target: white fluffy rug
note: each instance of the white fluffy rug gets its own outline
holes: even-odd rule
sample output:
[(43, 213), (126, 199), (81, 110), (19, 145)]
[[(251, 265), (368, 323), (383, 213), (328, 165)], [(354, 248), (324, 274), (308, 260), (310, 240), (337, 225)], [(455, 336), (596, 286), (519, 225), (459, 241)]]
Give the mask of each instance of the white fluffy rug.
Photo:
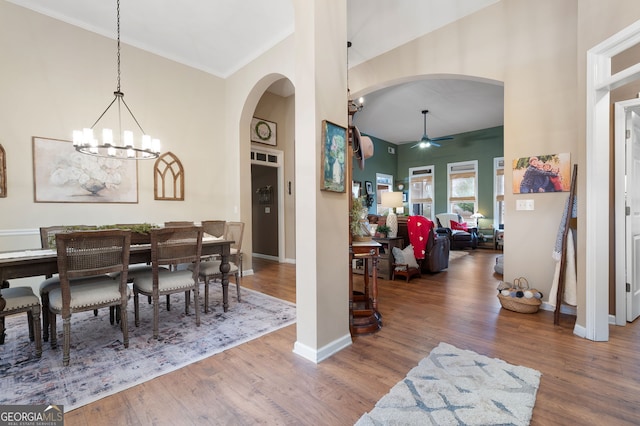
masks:
[(356, 424), (359, 426), (382, 425), (529, 425), (541, 375), (539, 371), (525, 367), (511, 365), (499, 359), (489, 358), (468, 350), (462, 350), (445, 343), (440, 343), (430, 354), (408, 373), (407, 377), (393, 387), (390, 392), (381, 399), (370, 413), (365, 413)]

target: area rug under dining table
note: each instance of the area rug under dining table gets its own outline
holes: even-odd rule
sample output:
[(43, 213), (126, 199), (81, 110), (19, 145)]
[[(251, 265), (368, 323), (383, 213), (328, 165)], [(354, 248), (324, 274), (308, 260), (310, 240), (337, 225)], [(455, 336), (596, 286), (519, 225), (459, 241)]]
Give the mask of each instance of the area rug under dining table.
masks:
[[(91, 311), (72, 315), (71, 360), (68, 367), (62, 367), (62, 320), (58, 320), (58, 349), (51, 350), (49, 343), (43, 343), (42, 359), (35, 358), (34, 344), (28, 340), (26, 314), (6, 318), (7, 334), (4, 345), (0, 345), (0, 405), (45, 404), (63, 405), (66, 412), (177, 369), (294, 323), (296, 319), (296, 309), (294, 304), (243, 288), (241, 304), (231, 297), (229, 311), (224, 313), (221, 305), (222, 295), (220, 285), (210, 285), (210, 309), (208, 314), (201, 313), (201, 326), (196, 328), (192, 306), (188, 317), (184, 312), (184, 294), (172, 295), (171, 311), (167, 311), (162, 296), (160, 307), (159, 340), (152, 339), (152, 306), (147, 303), (146, 298), (141, 298), (140, 327), (134, 327), (133, 300), (128, 306), (129, 348), (122, 346), (122, 334), (118, 326), (109, 324), (109, 309), (101, 309), (96, 317)], [(235, 285), (229, 284), (229, 295), (235, 295)]]
[(524, 426), (529, 424), (534, 406), (541, 373), (533, 368), (513, 365), (496, 358), (491, 358), (441, 342), (435, 349), (414, 368), (384, 396), (378, 401), (372, 411), (363, 415), (355, 426), (404, 425), (455, 425), (460, 426), (483, 425), (501, 425)]

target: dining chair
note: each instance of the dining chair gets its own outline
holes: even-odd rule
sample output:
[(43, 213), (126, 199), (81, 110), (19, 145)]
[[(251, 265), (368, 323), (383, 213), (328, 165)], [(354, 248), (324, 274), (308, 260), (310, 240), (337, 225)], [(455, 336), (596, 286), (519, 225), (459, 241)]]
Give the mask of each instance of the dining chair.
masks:
[(41, 357), (42, 351), (42, 338), (40, 324), (41, 305), (39, 298), (35, 295), (30, 287), (15, 287), (11, 288), (2, 288), (1, 293), (2, 298), (0, 300), (4, 301), (4, 307), (0, 306), (0, 330), (2, 334), (0, 336), (0, 344), (4, 344), (5, 332), (5, 317), (26, 312), (28, 322), (29, 336), (30, 340), (35, 342), (36, 352), (36, 357)]
[(243, 222), (235, 222), (231, 221), (226, 223), (225, 228), (224, 239), (234, 241), (231, 245), (231, 254), (230, 258), (239, 266), (240, 276), (243, 276), (243, 254), (241, 250), (245, 223)]
[[(93, 310), (103, 307), (119, 307), (120, 321), (119, 325), (123, 334), (123, 343), (125, 348), (129, 346), (128, 336), (127, 303), (130, 292), (127, 283), (127, 272), (129, 259), (131, 232), (123, 230), (95, 230), (56, 234), (56, 247), (60, 286), (49, 292), (49, 312), (51, 327), (51, 348), (57, 348), (56, 317), (60, 315), (63, 321), (63, 365), (68, 366), (70, 359), (71, 317), (73, 313)], [(72, 280), (79, 278), (91, 278), (92, 282), (81, 285), (72, 285)], [(115, 280), (106, 274), (118, 274)]]
[(224, 220), (205, 220), (200, 222), (202, 227), (203, 227), (204, 233), (212, 236), (218, 238), (223, 238), (225, 233), (226, 221)]
[[(59, 276), (46, 275), (44, 280), (39, 287), (39, 291), (42, 307), (42, 333), (44, 342), (48, 341), (50, 329), (49, 320), (49, 292), (55, 288), (59, 288), (60, 284)], [(68, 232), (75, 228), (81, 228), (85, 230), (95, 229), (95, 226), (81, 225), (75, 225), (73, 226), (56, 226), (40, 227), (41, 248), (55, 250), (56, 248), (56, 234), (63, 232)], [(72, 280), (72, 285), (76, 285), (89, 282), (92, 280), (83, 278), (82, 279)], [(114, 312), (111, 308), (110, 316), (112, 325), (114, 318)], [(97, 316), (99, 310), (95, 309), (93, 314)]]
[[(136, 274), (133, 286), (135, 321), (135, 326), (139, 327), (139, 294), (151, 296), (153, 308), (153, 337), (157, 339), (159, 334), (159, 299), (161, 295), (168, 295), (181, 292), (185, 292), (185, 313), (189, 315), (190, 291), (194, 291), (194, 307), (197, 327), (200, 325), (199, 298), (199, 287), (198, 278), (202, 244), (203, 228), (199, 226), (177, 226), (154, 229), (150, 231), (152, 270)], [(179, 264), (191, 264), (191, 269), (162, 268), (166, 265), (175, 266)]]

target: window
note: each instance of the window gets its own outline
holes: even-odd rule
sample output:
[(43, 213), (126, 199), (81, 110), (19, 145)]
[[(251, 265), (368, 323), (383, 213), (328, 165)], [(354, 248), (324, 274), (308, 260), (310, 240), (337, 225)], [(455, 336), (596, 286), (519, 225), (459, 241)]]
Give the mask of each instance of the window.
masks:
[(504, 225), (504, 209), (505, 205), (504, 200), (504, 160), (503, 156), (498, 158), (494, 158), (494, 197), (495, 201), (494, 210), (494, 225), (497, 229), (499, 225)]
[(464, 221), (476, 222), (471, 217), (477, 209), (477, 160), (453, 163), (448, 163), (448, 189), (449, 211), (461, 215)]
[(421, 215), (433, 220), (434, 218), (433, 204), (434, 192), (434, 166), (424, 166), (426, 167), (409, 168), (409, 215)]

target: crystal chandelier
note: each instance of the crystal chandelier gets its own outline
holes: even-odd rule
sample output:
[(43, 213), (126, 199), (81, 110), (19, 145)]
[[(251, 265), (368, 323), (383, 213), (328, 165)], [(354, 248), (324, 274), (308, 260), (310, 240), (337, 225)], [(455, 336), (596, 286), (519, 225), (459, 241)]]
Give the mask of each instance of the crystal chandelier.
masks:
[[(120, 81), (120, 0), (117, 0), (117, 87), (113, 99), (91, 127), (73, 131), (73, 143), (76, 150), (82, 153), (96, 156), (126, 159), (153, 159), (158, 157), (160, 153), (160, 140), (151, 138), (143, 129), (129, 107), (124, 100), (124, 94), (121, 90)], [(102, 132), (102, 142), (98, 141), (94, 135), (94, 128), (114, 104), (117, 104), (118, 132), (119, 141), (114, 139), (113, 129), (104, 128)], [(141, 147), (135, 147), (133, 131), (127, 130), (122, 130), (122, 106), (124, 106), (142, 134)]]

